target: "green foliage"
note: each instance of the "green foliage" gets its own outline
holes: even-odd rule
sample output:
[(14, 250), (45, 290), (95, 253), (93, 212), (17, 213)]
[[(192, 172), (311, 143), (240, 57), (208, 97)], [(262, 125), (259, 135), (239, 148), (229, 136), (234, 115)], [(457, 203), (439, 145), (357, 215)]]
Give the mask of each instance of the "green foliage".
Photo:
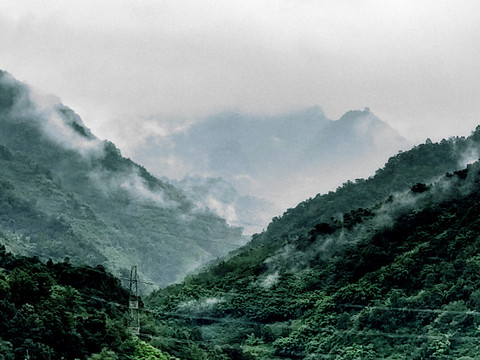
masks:
[(135, 355), (137, 344), (127, 330), (125, 323), (124, 310), (112, 304), (127, 304), (128, 293), (120, 286), (120, 282), (102, 269), (86, 267), (75, 267), (65, 263), (54, 263), (50, 261), (45, 265), (36, 258), (16, 257), (0, 246), (0, 352), (4, 359), (24, 359), (27, 352), (32, 358), (45, 359), (51, 358), (84, 359), (136, 359)]
[[(315, 196), (273, 220), (265, 232), (254, 236), (251, 243), (181, 282), (151, 294), (146, 303), (156, 310), (155, 320), (143, 313), (142, 324), (148, 343), (134, 338), (127, 331), (125, 313), (116, 304), (125, 304), (129, 295), (103, 267), (73, 266), (67, 261), (57, 262), (67, 256), (75, 263), (104, 264), (118, 270), (140, 262), (150, 277), (166, 285), (191, 268), (192, 259), (198, 264), (221, 255), (236, 246), (241, 230), (228, 227), (225, 221), (207, 212), (196, 212), (192, 203), (180, 192), (122, 156), (113, 144), (105, 141), (95, 154), (86, 154), (63, 147), (42, 132), (43, 119), (28, 100), (28, 91), (0, 72), (0, 169), (0, 237), (11, 249), (55, 258), (44, 265), (36, 258), (16, 257), (0, 248), (0, 352), (5, 359), (23, 359), (27, 351), (36, 358), (126, 359), (144, 358), (162, 359), (174, 356), (183, 359), (321, 358), (354, 359), (383, 358), (387, 359), (472, 358), (478, 355), (480, 332), (480, 165), (476, 163), (458, 171), (465, 152), (479, 147), (480, 127), (468, 138), (452, 138), (435, 144), (430, 141), (393, 157), (371, 178), (345, 182), (336, 192)], [(61, 107), (57, 109), (64, 122), (85, 141), (95, 140), (70, 110)], [(158, 272), (158, 262), (167, 271)]]
[(348, 181), (334, 191), (324, 195), (319, 194), (286, 211), (283, 216), (272, 219), (266, 231), (255, 237), (250, 246), (264, 245), (280, 247), (293, 238), (303, 235), (319, 223), (329, 223), (340, 214), (345, 214), (354, 209), (371, 207), (387, 198), (394, 193), (408, 190), (416, 183), (428, 183), (447, 172), (453, 172), (463, 165), (464, 154), (473, 149), (477, 148), (480, 143), (480, 137), (476, 131), (468, 138), (453, 138), (436, 143), (421, 144), (406, 152), (401, 152), (390, 158), (383, 168), (378, 170), (375, 175), (367, 179), (356, 179), (355, 182)]
[(149, 297), (147, 304), (175, 318), (163, 323), (164, 329), (200, 329), (200, 339), (181, 345), (186, 349), (208, 342), (212, 346), (238, 345), (242, 354), (259, 358), (283, 358), (394, 359), (403, 358), (420, 359), (475, 358), (478, 351), (480, 320), (480, 205), (480, 163), (474, 163), (431, 184), (417, 184), (418, 191), (410, 191), (410, 187), (372, 206), (350, 210), (329, 222), (320, 221), (296, 237), (286, 234), (284, 243), (265, 243), (256, 236), (252, 244), (177, 285), (165, 288)]
[(105, 348), (99, 353), (95, 354), (94, 354), (87, 359), (90, 360), (116, 360), (118, 359), (115, 353), (115, 352), (112, 351)]
[(417, 183), (411, 187), (411, 191), (414, 193), (422, 193), (428, 190), (428, 186), (425, 184), (421, 183)]
[(167, 360), (171, 359), (171, 357), (166, 355), (159, 350), (147, 343), (139, 340), (136, 345), (135, 353), (134, 355), (136, 359), (147, 360)]
[(14, 360), (14, 358), (13, 347), (11, 343), (3, 340), (0, 337), (0, 360)]

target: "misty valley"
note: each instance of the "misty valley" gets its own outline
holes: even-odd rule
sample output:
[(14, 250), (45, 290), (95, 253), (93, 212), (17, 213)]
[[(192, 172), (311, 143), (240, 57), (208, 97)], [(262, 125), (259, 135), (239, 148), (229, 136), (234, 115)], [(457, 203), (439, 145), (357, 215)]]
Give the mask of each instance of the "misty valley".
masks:
[[(248, 359), (475, 359), (480, 351), (480, 125), (467, 137), (454, 137), (412, 145), (369, 109), (348, 111), (339, 120), (329, 120), (318, 106), (275, 116), (228, 112), (211, 116), (162, 140), (151, 138), (139, 156), (142, 165), (124, 156), (114, 143), (97, 138), (76, 113), (55, 97), (43, 94), (0, 70), (0, 359), (110, 359), (211, 360)], [(177, 163), (193, 171), (180, 178), (174, 178)]]

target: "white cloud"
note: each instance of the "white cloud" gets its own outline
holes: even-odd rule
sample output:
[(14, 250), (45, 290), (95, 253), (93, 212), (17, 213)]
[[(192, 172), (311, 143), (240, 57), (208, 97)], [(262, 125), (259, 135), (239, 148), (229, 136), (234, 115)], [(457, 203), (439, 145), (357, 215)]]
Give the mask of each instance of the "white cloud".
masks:
[[(158, 131), (150, 115), (189, 118), (234, 107), (248, 111), (276, 112), (307, 105), (320, 104), (330, 118), (337, 118), (347, 110), (370, 106), (377, 115), (402, 131), (405, 136), (420, 141), (427, 137), (434, 139), (469, 132), (477, 123), (480, 112), (477, 88), (480, 78), (480, 69), (477, 64), (480, 53), (478, 12), (480, 3), (476, 1), (433, 0), (421, 1), (292, 1), (288, 0), (242, 1), (79, 1), (16, 0), (3, 4), (0, 19), (0, 66), (14, 75), (62, 98), (65, 103), (78, 111), (96, 135), (115, 141), (123, 150), (144, 135), (144, 131)], [(126, 125), (124, 132), (111, 130)], [(126, 126), (131, 121), (133, 130)]]

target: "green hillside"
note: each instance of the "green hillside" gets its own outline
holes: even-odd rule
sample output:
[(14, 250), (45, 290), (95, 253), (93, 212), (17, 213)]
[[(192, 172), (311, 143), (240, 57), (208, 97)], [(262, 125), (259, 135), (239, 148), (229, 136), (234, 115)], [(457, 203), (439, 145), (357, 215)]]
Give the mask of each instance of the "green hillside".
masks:
[(55, 99), (37, 94), (27, 86), (18, 82), (5, 72), (0, 72), (0, 235), (8, 248), (17, 253), (39, 256), (44, 259), (63, 260), (66, 256), (75, 264), (104, 265), (118, 275), (124, 274), (133, 265), (138, 265), (143, 277), (161, 286), (176, 281), (200, 265), (225, 254), (243, 244), (242, 230), (228, 225), (225, 220), (208, 210), (196, 208), (182, 191), (167, 182), (155, 178), (142, 167), (123, 157), (113, 143), (97, 139), (74, 112)]
[(90, 360), (111, 359), (127, 360), (134, 359), (168, 360), (170, 357), (129, 333), (127, 312), (129, 294), (121, 285), (120, 281), (109, 274), (100, 265), (94, 268), (86, 266), (76, 267), (66, 262), (55, 263), (50, 260), (46, 264), (41, 262), (35, 257), (17, 257), (5, 251), (5, 247), (0, 246), (0, 359), (8, 360), (21, 359), (86, 359)]
[[(438, 144), (427, 143), (395, 157), (372, 178), (346, 184), (335, 192), (309, 200), (275, 220), (264, 233), (257, 235), (251, 243), (231, 256), (186, 279), (183, 283), (165, 288), (153, 294), (147, 301), (148, 306), (159, 311), (158, 326), (169, 329), (181, 327), (183, 335), (170, 332), (169, 336), (159, 337), (151, 343), (180, 357), (195, 347), (229, 349), (230, 358), (245, 359), (303, 358), (308, 359), (472, 359), (478, 357), (480, 334), (480, 259), (480, 165), (477, 161), (462, 170), (453, 170), (466, 155), (475, 154), (479, 134), (477, 130), (471, 137), (446, 140)], [(175, 354), (169, 344), (184, 338), (183, 347), (178, 346)], [(193, 359), (202, 357), (186, 356)]]
[(383, 168), (367, 179), (357, 179), (345, 183), (337, 189), (326, 194), (319, 194), (312, 198), (306, 200), (295, 207), (287, 210), (282, 216), (273, 219), (266, 231), (254, 237), (253, 245), (259, 244), (271, 246), (273, 244), (280, 245), (292, 238), (306, 233), (318, 223), (327, 222), (332, 218), (359, 207), (369, 207), (397, 192), (402, 192), (410, 188), (414, 184), (420, 182), (430, 182), (449, 172), (462, 168), (469, 162), (477, 159), (480, 153), (480, 126), (468, 138), (462, 137), (456, 137), (433, 144), (428, 138), (426, 143), (413, 147), (410, 151), (401, 152), (390, 158)]

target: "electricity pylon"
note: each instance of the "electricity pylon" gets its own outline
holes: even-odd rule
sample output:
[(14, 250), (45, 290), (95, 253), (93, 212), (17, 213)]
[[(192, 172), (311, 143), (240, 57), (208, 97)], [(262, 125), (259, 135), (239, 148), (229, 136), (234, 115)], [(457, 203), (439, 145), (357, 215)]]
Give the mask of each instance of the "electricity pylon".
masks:
[(129, 285), (130, 291), (129, 299), (129, 303), (130, 321), (129, 328), (132, 333), (136, 335), (140, 335), (140, 329), (139, 306), (138, 287), (137, 270), (137, 266), (132, 266), (131, 268)]

